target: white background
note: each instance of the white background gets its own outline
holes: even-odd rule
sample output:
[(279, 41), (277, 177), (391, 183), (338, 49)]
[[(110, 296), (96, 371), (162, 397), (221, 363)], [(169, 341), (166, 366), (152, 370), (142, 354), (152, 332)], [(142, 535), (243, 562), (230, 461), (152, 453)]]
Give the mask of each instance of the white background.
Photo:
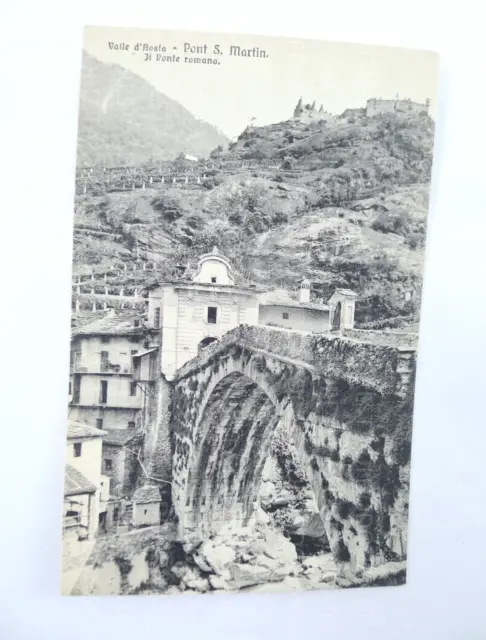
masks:
[[(221, 2), (140, 2), (85, 0), (82, 4), (50, 0), (38, 3), (13, 0), (3, 7), (0, 34), (2, 158), (0, 208), (1, 213), (0, 278), (1, 322), (0, 569), (0, 637), (9, 640), (137, 639), (147, 634), (149, 638), (215, 640), (358, 638), (486, 639), (485, 556), (486, 525), (485, 470), (486, 347), (484, 262), (486, 255), (484, 176), (486, 168), (484, 23), (480, 18), (480, 3), (466, 0), (448, 7), (443, 1), (296, 1), (288, 4), (247, 1), (243, 3)], [(59, 596), (61, 510), (67, 379), (69, 362), (72, 224), (79, 73), (83, 24), (97, 24), (242, 32), (408, 46), (438, 50), (443, 56), (423, 305), (413, 451), (408, 585), (404, 587), (266, 595), (151, 597), (64, 597)]]

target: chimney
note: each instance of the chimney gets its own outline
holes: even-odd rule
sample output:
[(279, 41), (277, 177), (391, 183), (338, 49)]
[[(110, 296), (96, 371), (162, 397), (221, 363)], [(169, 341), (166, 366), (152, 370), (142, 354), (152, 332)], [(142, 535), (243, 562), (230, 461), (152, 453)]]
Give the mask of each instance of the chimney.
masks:
[(299, 300), (300, 303), (309, 303), (310, 301), (310, 296), (311, 284), (309, 280), (308, 280), (304, 277), (301, 281), (300, 283)]

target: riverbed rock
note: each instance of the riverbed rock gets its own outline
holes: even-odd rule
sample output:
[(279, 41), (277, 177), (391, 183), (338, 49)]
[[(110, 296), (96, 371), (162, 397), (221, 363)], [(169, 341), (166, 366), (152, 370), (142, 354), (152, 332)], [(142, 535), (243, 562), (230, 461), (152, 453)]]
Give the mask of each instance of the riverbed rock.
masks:
[(182, 561), (178, 561), (171, 567), (171, 571), (179, 580), (183, 581), (187, 575), (191, 573), (191, 569), (186, 563)]
[(273, 581), (272, 570), (265, 567), (246, 564), (240, 564), (236, 563), (231, 567), (232, 583), (235, 588), (239, 589), (255, 585)]
[(302, 558), (301, 562), (304, 576), (306, 576), (312, 584), (329, 583), (335, 583), (339, 575), (340, 571), (331, 553), (328, 553), (317, 556), (311, 556)]
[[(198, 552), (198, 565), (205, 570), (211, 570), (221, 575), (222, 571), (234, 562), (236, 555), (234, 549), (224, 544), (215, 544), (211, 541), (206, 541), (200, 548)], [(209, 569), (204, 569), (202, 565), (209, 567)]]
[(214, 590), (230, 590), (230, 586), (227, 580), (224, 579), (220, 576), (216, 575), (212, 574), (214, 575), (209, 576), (209, 582), (211, 586)]
[(271, 558), (278, 559), (279, 563), (284, 565), (287, 564), (291, 564), (297, 560), (297, 553), (294, 545), (281, 534), (276, 531), (269, 529), (266, 534), (265, 540), (264, 553)]
[(190, 578), (186, 577), (184, 579), (184, 583), (187, 587), (189, 589), (193, 590), (197, 592), (204, 593), (209, 590), (209, 585), (208, 580), (201, 577), (191, 577)]

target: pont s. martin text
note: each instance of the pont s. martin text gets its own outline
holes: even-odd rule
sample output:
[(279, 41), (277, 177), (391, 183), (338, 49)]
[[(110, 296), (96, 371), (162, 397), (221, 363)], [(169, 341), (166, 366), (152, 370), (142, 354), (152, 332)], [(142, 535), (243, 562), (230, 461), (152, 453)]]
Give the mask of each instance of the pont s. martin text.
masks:
[(145, 42), (130, 43), (108, 41), (109, 50), (124, 52), (128, 54), (141, 56), (144, 62), (219, 65), (224, 57), (250, 58), (265, 59), (269, 57), (268, 52), (258, 47), (242, 47), (238, 45), (231, 45), (224, 47), (219, 44), (200, 44), (196, 45), (189, 42), (185, 42), (179, 46), (174, 45), (152, 44)]

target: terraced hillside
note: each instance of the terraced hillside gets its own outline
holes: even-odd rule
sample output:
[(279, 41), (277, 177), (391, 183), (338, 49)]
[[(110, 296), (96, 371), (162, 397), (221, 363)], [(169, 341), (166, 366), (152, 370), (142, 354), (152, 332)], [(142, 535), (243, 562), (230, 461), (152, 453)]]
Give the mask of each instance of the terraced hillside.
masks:
[[(99, 183), (96, 192), (77, 195), (75, 208), (74, 273), (96, 266), (98, 272), (132, 261), (136, 257), (159, 263), (157, 277), (168, 277), (177, 263), (185, 263), (216, 244), (233, 261), (242, 279), (293, 289), (304, 273), (313, 281), (313, 297), (326, 297), (335, 286), (351, 287), (358, 292), (357, 319), (360, 324), (398, 326), (418, 320), (418, 314), (432, 156), (434, 123), (427, 115), (381, 115), (370, 119), (353, 111), (352, 118), (337, 118), (332, 124), (314, 123), (307, 125), (292, 120), (262, 128), (249, 128), (226, 150), (215, 148), (209, 161), (197, 167), (204, 178), (199, 184), (194, 180), (158, 180), (156, 170), (151, 181), (142, 179), (136, 184), (145, 187), (110, 190)], [(195, 168), (175, 166), (172, 175), (193, 173)], [(149, 165), (138, 165), (138, 174), (154, 171)]]

